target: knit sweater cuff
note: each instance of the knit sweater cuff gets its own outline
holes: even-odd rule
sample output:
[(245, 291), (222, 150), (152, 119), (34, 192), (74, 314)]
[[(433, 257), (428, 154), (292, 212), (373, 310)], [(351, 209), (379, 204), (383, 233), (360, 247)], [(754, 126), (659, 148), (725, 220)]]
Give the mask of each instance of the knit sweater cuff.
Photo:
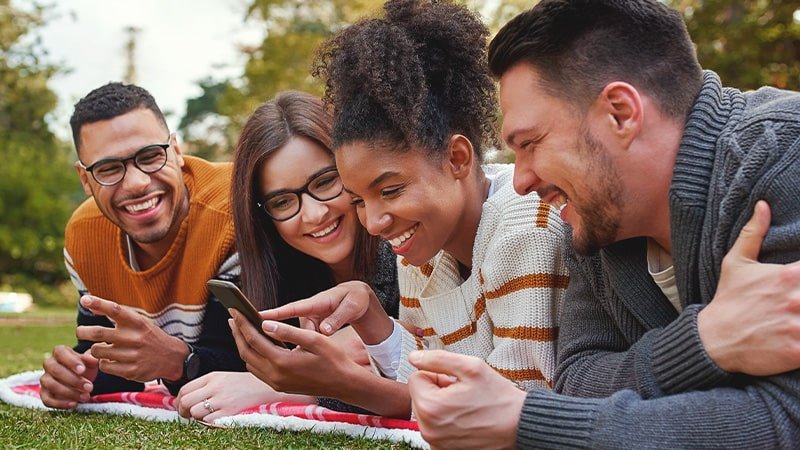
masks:
[(708, 355), (701, 342), (697, 328), (697, 313), (702, 309), (702, 305), (689, 305), (676, 320), (663, 329), (659, 337), (655, 340), (653, 348), (653, 370), (663, 393), (668, 394), (707, 389), (718, 385), (732, 376), (718, 367)]
[(396, 381), (407, 384), (409, 376), (417, 370), (408, 360), (408, 356), (410, 352), (426, 348), (423, 341), (409, 332), (405, 327), (400, 326), (398, 327), (402, 334), (401, 351), (399, 363), (397, 370), (397, 376)]
[(590, 442), (592, 431), (597, 415), (597, 408), (602, 399), (594, 399), (565, 396), (542, 390), (534, 390), (529, 392), (523, 406), (517, 430), (517, 448), (521, 449), (534, 448), (558, 448), (577, 447), (586, 448), (591, 446)]

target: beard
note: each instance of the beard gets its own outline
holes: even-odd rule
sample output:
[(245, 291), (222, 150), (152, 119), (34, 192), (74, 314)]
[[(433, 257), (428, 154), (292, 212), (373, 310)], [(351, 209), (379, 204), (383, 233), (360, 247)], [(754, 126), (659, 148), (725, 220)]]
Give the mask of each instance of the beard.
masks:
[(580, 219), (580, 228), (576, 230), (573, 226), (572, 244), (576, 252), (582, 255), (594, 255), (602, 248), (616, 242), (623, 215), (623, 205), (621, 180), (618, 171), (602, 143), (592, 137), (588, 130), (583, 129), (579, 146), (579, 153), (587, 162), (587, 188), (588, 195), (570, 199), (575, 210)]

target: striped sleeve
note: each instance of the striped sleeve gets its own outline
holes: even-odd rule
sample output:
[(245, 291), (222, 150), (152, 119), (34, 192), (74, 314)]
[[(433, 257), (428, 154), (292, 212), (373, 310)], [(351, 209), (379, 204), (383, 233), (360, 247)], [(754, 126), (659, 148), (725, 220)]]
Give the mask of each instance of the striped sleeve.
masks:
[[(478, 279), (485, 303), (485, 310), (492, 327), (492, 349), (486, 359), (487, 363), (504, 376), (526, 390), (534, 388), (552, 388), (555, 368), (555, 342), (557, 335), (557, 316), (569, 279), (563, 255), (561, 222), (553, 208), (541, 202), (538, 206), (534, 225), (529, 221), (530, 213), (514, 216), (514, 210), (506, 211), (483, 256)], [(531, 207), (521, 203), (521, 207)]]

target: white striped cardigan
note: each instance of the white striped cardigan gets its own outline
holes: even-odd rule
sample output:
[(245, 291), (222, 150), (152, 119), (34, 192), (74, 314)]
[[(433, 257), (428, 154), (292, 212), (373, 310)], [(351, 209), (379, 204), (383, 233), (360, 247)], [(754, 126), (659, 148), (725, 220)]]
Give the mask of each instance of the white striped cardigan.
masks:
[(513, 189), (513, 165), (491, 165), (483, 167), (489, 176), (494, 176), (494, 193), (485, 201), (473, 249), (472, 275), (465, 281), (460, 278), (457, 261), (443, 250), (429, 262), (419, 267), (412, 266), (402, 257), (398, 258), (398, 279), (401, 298), (400, 319), (424, 330), (424, 338), (416, 337), (402, 328), (402, 349), (398, 370), (398, 381), (405, 382), (414, 369), (407, 360), (408, 352), (417, 349), (440, 349), (480, 357), (501, 374), (524, 389), (552, 387), (555, 364), (555, 346), (557, 315), (568, 281), (568, 275), (563, 256), (563, 224), (556, 209), (541, 201), (536, 193), (520, 197)]

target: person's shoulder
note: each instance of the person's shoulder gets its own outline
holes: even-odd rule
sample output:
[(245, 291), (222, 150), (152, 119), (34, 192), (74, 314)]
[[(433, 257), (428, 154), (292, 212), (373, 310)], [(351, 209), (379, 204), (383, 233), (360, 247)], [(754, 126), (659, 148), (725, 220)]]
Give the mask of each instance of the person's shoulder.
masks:
[(774, 87), (766, 86), (756, 90), (743, 93), (746, 103), (745, 113), (741, 124), (745, 125), (766, 120), (773, 121), (785, 121), (800, 124), (800, 93), (776, 88)]
[(82, 202), (75, 210), (71, 216), (67, 224), (67, 229), (98, 220), (107, 220), (100, 209), (98, 207), (93, 197), (90, 197)]
[(109, 237), (113, 238), (118, 227), (107, 218), (97, 206), (93, 198), (91, 197), (83, 202), (73, 213), (66, 225), (65, 230), (65, 246), (69, 248), (74, 248), (74, 246), (80, 246), (87, 242)]
[[(493, 194), (487, 199), (483, 214), (494, 216), (494, 226), (503, 228), (504, 232), (512, 233), (519, 231), (525, 233), (534, 232), (538, 230), (551, 230), (562, 234), (563, 223), (558, 210), (547, 203), (543, 202), (536, 192), (532, 192), (526, 195), (520, 195), (514, 190), (513, 181), (513, 164), (507, 164), (502, 170), (495, 173), (494, 178), (495, 188)], [(485, 217), (481, 220), (489, 218)]]
[(230, 191), (232, 176), (232, 164), (227, 162), (210, 162), (198, 157), (190, 156), (184, 156), (185, 164), (184, 169), (186, 182), (190, 190), (190, 203), (197, 205), (201, 205), (211, 210), (230, 215), (231, 209)]

